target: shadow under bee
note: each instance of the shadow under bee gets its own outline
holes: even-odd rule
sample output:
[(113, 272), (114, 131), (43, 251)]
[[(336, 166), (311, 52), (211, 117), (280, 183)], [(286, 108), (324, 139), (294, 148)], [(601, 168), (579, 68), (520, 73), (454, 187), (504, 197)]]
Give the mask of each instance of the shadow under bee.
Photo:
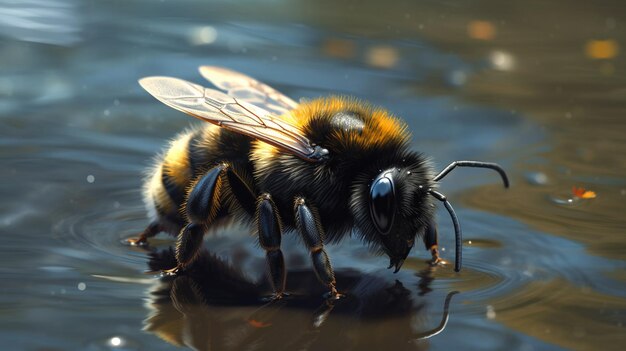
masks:
[[(349, 292), (346, 297), (339, 300), (326, 299), (322, 297), (325, 291), (312, 271), (290, 271), (289, 287), (290, 296), (277, 301), (263, 302), (271, 288), (265, 278), (256, 283), (219, 258), (203, 250), (194, 265), (182, 275), (162, 277), (151, 290), (148, 305), (151, 312), (144, 322), (144, 329), (175, 345), (200, 350), (223, 350), (246, 349), (252, 345), (254, 349), (296, 349), (300, 350), (349, 348), (368, 349), (419, 349), (426, 346), (422, 340), (440, 333), (446, 326), (450, 301), (455, 292), (449, 293), (444, 304), (440, 323), (437, 327), (427, 326), (427, 300), (414, 294), (399, 281), (390, 282), (374, 275), (350, 270), (337, 272), (342, 291)], [(176, 261), (172, 249), (152, 253), (149, 264), (150, 270), (158, 270)], [(423, 279), (416, 285), (419, 295), (428, 294), (430, 280)], [(420, 276), (430, 276), (426, 272)]]

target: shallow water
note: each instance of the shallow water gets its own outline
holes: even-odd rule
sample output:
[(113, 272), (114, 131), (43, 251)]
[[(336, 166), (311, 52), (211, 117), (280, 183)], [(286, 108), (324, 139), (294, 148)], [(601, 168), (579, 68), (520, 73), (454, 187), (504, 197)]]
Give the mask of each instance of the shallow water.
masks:
[[(127, 1), (121, 2), (87, 2), (63, 0), (13, 2), (0, 0), (0, 194), (1, 265), (0, 338), (5, 349), (44, 350), (168, 350), (179, 344), (198, 349), (336, 349), (340, 348), (455, 349), (620, 349), (626, 321), (626, 137), (626, 66), (618, 47), (626, 41), (625, 6), (616, 1), (589, 4), (565, 2), (520, 1), (503, 5), (496, 1), (399, 3), (392, 7), (372, 3), (338, 5), (333, 2), (244, 2), (234, 6), (228, 3)], [(348, 240), (329, 249), (341, 288), (350, 296), (329, 307), (310, 269), (305, 251), (293, 237), (284, 238), (292, 297), (281, 304), (264, 305), (263, 255), (244, 227), (231, 228), (207, 239), (201, 267), (185, 277), (160, 279), (142, 272), (171, 264), (171, 238), (158, 236), (147, 251), (120, 243), (147, 225), (139, 191), (143, 171), (169, 138), (195, 121), (160, 104), (141, 90), (135, 80), (147, 75), (168, 75), (203, 83), (195, 68), (203, 64), (225, 66), (252, 75), (295, 98), (309, 98), (332, 93), (353, 95), (383, 106), (407, 120), (413, 134), (414, 148), (432, 156), (438, 168), (458, 159), (479, 159), (501, 163), (512, 178), (512, 188), (504, 191), (496, 174), (479, 170), (457, 170), (442, 182), (442, 189), (454, 205), (465, 232), (464, 269), (457, 275), (450, 265), (430, 269), (426, 250), (415, 250), (398, 275), (386, 270), (386, 259), (372, 255), (358, 240)], [(439, 209), (440, 238), (445, 259), (453, 256), (453, 232), (446, 211)], [(442, 322), (446, 297), (450, 297), (449, 322), (440, 334), (423, 338)], [(596, 198), (579, 199), (572, 195), (572, 186), (595, 190)]]

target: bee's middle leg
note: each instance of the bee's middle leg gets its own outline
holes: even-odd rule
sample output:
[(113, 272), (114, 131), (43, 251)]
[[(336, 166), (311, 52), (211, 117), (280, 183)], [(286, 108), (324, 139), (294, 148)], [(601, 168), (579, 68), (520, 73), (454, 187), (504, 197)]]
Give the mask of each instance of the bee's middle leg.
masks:
[(270, 281), (274, 290), (274, 294), (273, 299), (279, 299), (284, 296), (286, 273), (283, 254), (280, 248), (282, 232), (282, 223), (276, 207), (270, 195), (266, 193), (259, 196), (257, 203), (256, 219), (260, 245), (266, 252), (266, 259), (268, 266), (268, 270)]
[(297, 229), (307, 247), (310, 251), (314, 269), (318, 279), (331, 290), (329, 294), (332, 299), (341, 297), (336, 288), (336, 283), (333, 269), (328, 256), (324, 248), (324, 233), (318, 215), (307, 204), (304, 198), (298, 197), (295, 201), (294, 209)]

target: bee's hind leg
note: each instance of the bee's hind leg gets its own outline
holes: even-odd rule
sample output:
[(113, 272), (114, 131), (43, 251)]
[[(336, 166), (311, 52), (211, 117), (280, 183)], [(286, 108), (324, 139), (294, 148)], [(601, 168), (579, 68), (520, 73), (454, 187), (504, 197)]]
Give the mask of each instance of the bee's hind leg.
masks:
[(443, 264), (445, 263), (439, 255), (438, 248), (438, 234), (436, 225), (434, 222), (430, 222), (427, 226), (424, 234), (423, 239), (426, 249), (431, 253), (432, 257), (430, 264), (434, 266)]
[(177, 266), (171, 269), (163, 271), (167, 274), (174, 274), (187, 267), (194, 262), (201, 247), (204, 234), (209, 226), (213, 223), (220, 207), (220, 196), (222, 188), (224, 184), (223, 175), (229, 167), (227, 164), (220, 164), (211, 169), (198, 180), (188, 194), (185, 206), (185, 212), (188, 222), (181, 230), (177, 238), (175, 254), (177, 262)]
[(220, 202), (223, 189), (228, 186), (241, 206), (250, 213), (254, 207), (254, 196), (249, 187), (228, 163), (221, 163), (208, 171), (199, 179), (190, 191), (187, 197), (185, 208), (188, 224), (182, 228), (177, 238), (176, 251), (177, 266), (163, 272), (167, 274), (175, 274), (192, 264), (195, 260), (201, 248), (204, 235), (209, 226), (213, 224), (221, 206)]
[(342, 295), (337, 291), (336, 282), (333, 269), (328, 256), (324, 248), (324, 233), (317, 212), (308, 205), (304, 198), (298, 197), (295, 201), (294, 207), (296, 224), (297, 229), (310, 252), (315, 273), (320, 281), (329, 288), (329, 295), (330, 299), (339, 299)]
[(282, 298), (285, 294), (285, 290), (286, 272), (283, 254), (280, 248), (282, 232), (282, 223), (276, 207), (270, 195), (266, 193), (259, 196), (257, 203), (256, 218), (260, 246), (266, 251), (266, 257), (270, 282), (274, 291), (273, 300)]
[(158, 221), (154, 221), (149, 224), (139, 236), (135, 238), (136, 237), (126, 239), (125, 242), (133, 246), (147, 246), (148, 244), (147, 239), (152, 237), (164, 230)]

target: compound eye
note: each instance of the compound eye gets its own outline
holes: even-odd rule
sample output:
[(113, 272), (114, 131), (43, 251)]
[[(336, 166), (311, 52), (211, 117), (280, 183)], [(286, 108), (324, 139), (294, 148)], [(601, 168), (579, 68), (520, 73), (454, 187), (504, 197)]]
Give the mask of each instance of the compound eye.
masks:
[(392, 174), (391, 172), (385, 171), (380, 174), (373, 182), (370, 191), (370, 213), (374, 223), (379, 232), (385, 235), (389, 233), (392, 227), (395, 215), (396, 209), (395, 189)]

